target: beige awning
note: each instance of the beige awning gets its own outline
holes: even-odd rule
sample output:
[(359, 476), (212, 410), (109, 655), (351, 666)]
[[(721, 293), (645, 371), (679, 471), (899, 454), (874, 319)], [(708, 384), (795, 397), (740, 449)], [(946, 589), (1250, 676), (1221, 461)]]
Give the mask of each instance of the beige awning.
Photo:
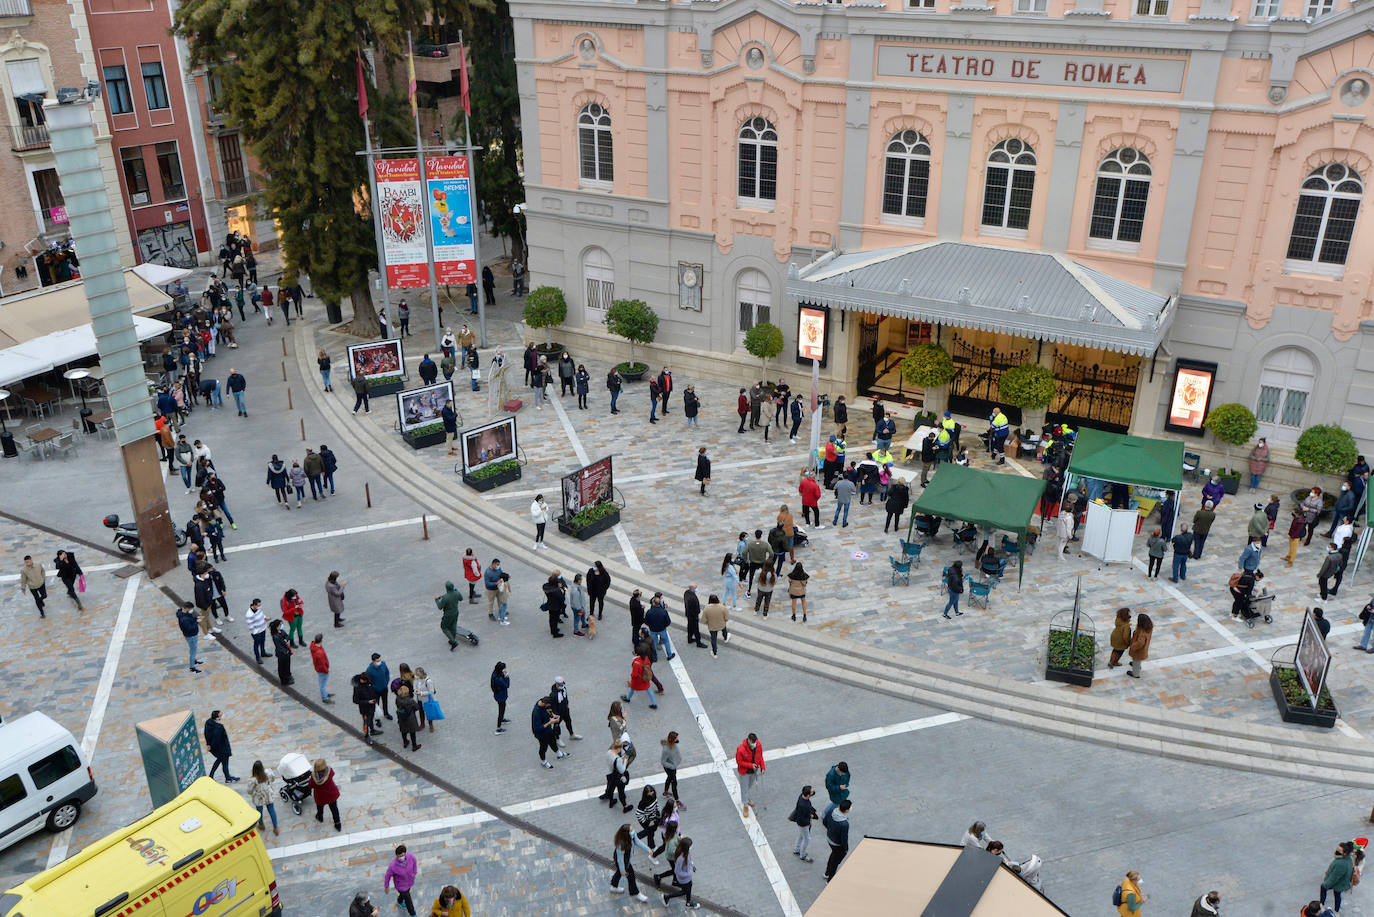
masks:
[[(90, 324), (91, 320), (83, 282), (78, 280), (0, 299), (0, 349), (13, 347), (44, 336)], [(131, 309), (134, 315), (144, 315), (163, 311), (171, 304), (171, 298), (162, 290), (149, 284), (130, 269), (123, 272)]]
[[(959, 846), (864, 837), (846, 858), (838, 872), (807, 911), (805, 917), (850, 917), (859, 913), (871, 917), (911, 917), (924, 913), (965, 849)], [(968, 917), (1066, 917), (1066, 913), (1003, 865), (998, 868), (976, 898), (978, 888), (968, 888), (965, 900), (977, 902), (967, 912)]]

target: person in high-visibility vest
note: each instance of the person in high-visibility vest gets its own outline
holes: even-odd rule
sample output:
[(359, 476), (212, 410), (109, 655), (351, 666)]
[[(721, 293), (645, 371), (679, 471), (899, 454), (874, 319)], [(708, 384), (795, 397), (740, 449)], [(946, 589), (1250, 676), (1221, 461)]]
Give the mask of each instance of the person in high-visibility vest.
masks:
[(941, 423), (941, 428), (948, 432), (952, 441), (951, 454), (958, 451), (960, 435), (960, 425), (954, 420), (950, 411), (945, 411)]
[(1009, 432), (1009, 420), (999, 406), (995, 406), (990, 417), (991, 430), (990, 434), (990, 451), (999, 464), (1005, 464), (1005, 445)]
[(950, 432), (946, 429), (942, 428), (938, 433), (936, 439), (937, 460), (947, 462), (951, 461), (953, 457), (951, 452), (952, 438)]
[(874, 459), (880, 467), (886, 465), (892, 464), (894, 461), (891, 451), (885, 450), (875, 450), (872, 454)]

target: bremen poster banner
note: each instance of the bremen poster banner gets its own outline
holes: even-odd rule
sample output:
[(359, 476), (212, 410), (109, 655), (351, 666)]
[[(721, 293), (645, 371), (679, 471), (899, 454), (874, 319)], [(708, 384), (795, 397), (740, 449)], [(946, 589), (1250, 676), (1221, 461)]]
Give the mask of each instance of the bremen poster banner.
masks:
[(441, 284), (467, 284), (476, 282), (476, 256), (473, 235), (473, 220), (468, 156), (436, 156), (426, 158), (427, 199), (435, 263), (436, 281)]
[(423, 287), (428, 285), (425, 228), (425, 197), (420, 179), (418, 159), (375, 160), (379, 216), (381, 224), (388, 286), (393, 289)]

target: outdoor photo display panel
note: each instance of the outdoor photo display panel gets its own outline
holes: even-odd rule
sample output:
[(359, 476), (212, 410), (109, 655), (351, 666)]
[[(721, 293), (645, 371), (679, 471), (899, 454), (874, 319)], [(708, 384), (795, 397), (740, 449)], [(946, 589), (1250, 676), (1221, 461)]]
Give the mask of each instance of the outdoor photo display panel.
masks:
[(513, 416), (461, 432), (463, 471), (469, 474), (492, 462), (515, 457), (517, 453), (518, 444), (515, 418)]
[(1305, 614), (1298, 641), (1295, 657), (1297, 670), (1304, 687), (1308, 691), (1312, 708), (1317, 708), (1320, 693), (1328, 671), (1331, 655), (1309, 610)]
[(385, 266), (386, 282), (391, 289), (425, 287), (429, 282), (428, 259), (426, 247), (426, 195), (420, 179), (419, 163), (416, 158), (403, 159), (379, 159), (374, 162)]
[(466, 156), (438, 156), (425, 158), (428, 190), (427, 200), (437, 282), (441, 284), (465, 284), (477, 281), (470, 186), (469, 161)]
[(402, 432), (408, 432), (413, 429), (442, 420), (442, 410), (446, 402), (453, 399), (452, 381), (445, 381), (420, 388), (396, 393), (396, 397), (399, 420)]
[(405, 378), (403, 347), (399, 338), (353, 345), (348, 346), (348, 367), (350, 379), (360, 376), (367, 378), (396, 375)]
[(1204, 434), (1203, 424), (1210, 404), (1217, 364), (1179, 359), (1177, 363), (1174, 384), (1171, 392), (1165, 430), (1199, 436)]
[(565, 518), (570, 518), (586, 507), (594, 506), (601, 502), (613, 499), (613, 480), (612, 457), (607, 456), (562, 477), (562, 493)]

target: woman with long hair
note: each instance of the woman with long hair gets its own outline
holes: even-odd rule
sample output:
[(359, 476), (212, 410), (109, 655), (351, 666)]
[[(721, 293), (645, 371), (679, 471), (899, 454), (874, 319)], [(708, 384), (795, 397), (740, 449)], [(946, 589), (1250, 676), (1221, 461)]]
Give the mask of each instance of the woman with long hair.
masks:
[(665, 906), (674, 897), (686, 896), (685, 907), (689, 909), (696, 909), (701, 906), (692, 899), (693, 876), (695, 868), (691, 855), (692, 839), (688, 837), (682, 837), (678, 844), (673, 860), (673, 882), (678, 888), (663, 895)]
[(801, 562), (797, 562), (787, 575), (788, 581), (788, 594), (791, 601), (792, 612), (791, 619), (796, 622), (796, 611), (798, 599), (802, 607), (802, 623), (806, 623), (807, 618), (806, 593), (806, 584), (810, 577), (805, 571)]
[(644, 840), (647, 845), (652, 848), (655, 844), (655, 839), (661, 815), (656, 791), (651, 785), (647, 785), (642, 788), (641, 796), (635, 811), (636, 818), (641, 829), (636, 836)]
[(490, 688), (498, 708), (498, 714), (495, 734), (499, 735), (505, 732), (504, 724), (510, 721), (505, 716), (510, 679), (504, 662), (498, 661), (494, 666), (490, 679)]
[(258, 829), (264, 831), (263, 812), (265, 808), (272, 824), (274, 836), (279, 834), (277, 815), (273, 801), (272, 784), (273, 774), (265, 768), (261, 760), (255, 760), (251, 768), (250, 783), (248, 788), (250, 803), (257, 809), (259, 816)]
[[(629, 894), (635, 896), (640, 902), (648, 902), (647, 896), (640, 892), (631, 860), (633, 848), (637, 846), (651, 856), (651, 849), (641, 840), (633, 834), (632, 824), (625, 823), (617, 830), (614, 840), (613, 858), (614, 870), (610, 884), (611, 893), (615, 894), (621, 891), (620, 882), (622, 875), (626, 878), (626, 887)], [(651, 863), (656, 865), (657, 861), (651, 858)]]
[(1110, 638), (1111, 651), (1108, 668), (1121, 666), (1121, 657), (1130, 646), (1132, 634), (1130, 609), (1122, 607), (1117, 613)]
[(1129, 645), (1128, 650), (1131, 661), (1127, 675), (1136, 678), (1140, 678), (1141, 663), (1148, 658), (1148, 651), (1153, 628), (1153, 622), (1146, 612), (1137, 615), (1136, 628)]
[(732, 609), (737, 609), (737, 589), (739, 582), (739, 574), (734, 555), (726, 553), (723, 559), (720, 572), (724, 579), (722, 603), (728, 603)]

